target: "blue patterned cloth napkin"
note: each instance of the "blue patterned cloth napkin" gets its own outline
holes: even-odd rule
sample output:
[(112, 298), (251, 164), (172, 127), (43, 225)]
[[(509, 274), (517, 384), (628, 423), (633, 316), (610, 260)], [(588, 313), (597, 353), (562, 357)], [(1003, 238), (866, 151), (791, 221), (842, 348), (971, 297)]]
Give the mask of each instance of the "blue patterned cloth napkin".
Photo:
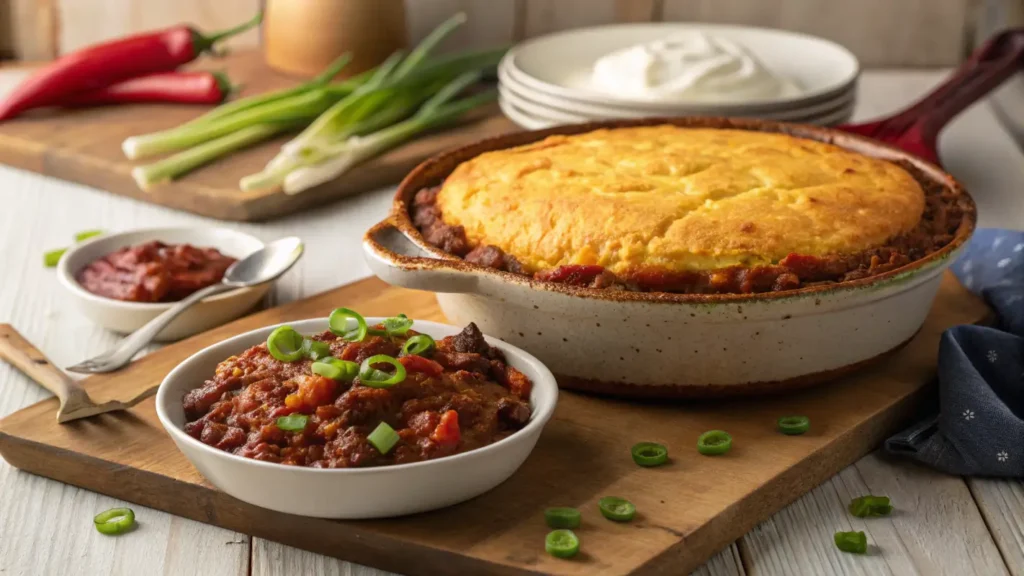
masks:
[(1024, 232), (996, 229), (982, 229), (977, 231), (962, 257), (953, 265), (952, 270), (967, 288), (985, 298), (998, 315), (997, 327), (962, 325), (946, 330), (941, 339), (938, 364), (939, 406), (938, 414), (888, 439), (885, 446), (889, 453), (906, 456), (945, 472), (961, 475), (1024, 477)]

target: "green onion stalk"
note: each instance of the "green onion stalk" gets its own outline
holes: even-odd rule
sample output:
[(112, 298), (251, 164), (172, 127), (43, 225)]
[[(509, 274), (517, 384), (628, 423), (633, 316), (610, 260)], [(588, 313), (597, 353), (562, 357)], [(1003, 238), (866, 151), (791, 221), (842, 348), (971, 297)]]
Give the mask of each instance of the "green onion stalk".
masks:
[(456, 79), (430, 99), (410, 118), (365, 136), (355, 136), (319, 151), (326, 159), (318, 163), (290, 171), (284, 179), (283, 189), (286, 194), (296, 194), (338, 177), (357, 164), (400, 145), (427, 130), (453, 122), (471, 110), (496, 99), (496, 91), (492, 89), (453, 101), (449, 101), (469, 84), (476, 81), (479, 73), (470, 72)]

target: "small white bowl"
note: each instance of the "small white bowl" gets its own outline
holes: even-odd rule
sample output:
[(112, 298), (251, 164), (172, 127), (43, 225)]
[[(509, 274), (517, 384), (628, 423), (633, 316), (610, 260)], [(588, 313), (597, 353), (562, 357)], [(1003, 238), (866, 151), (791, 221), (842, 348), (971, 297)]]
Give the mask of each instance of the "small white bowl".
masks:
[[(133, 332), (170, 307), (174, 303), (144, 303), (115, 300), (94, 294), (84, 289), (75, 278), (78, 272), (95, 260), (123, 248), (157, 240), (170, 244), (188, 243), (198, 247), (211, 247), (238, 260), (263, 247), (263, 242), (251, 235), (224, 228), (154, 228), (102, 235), (71, 247), (61, 258), (57, 266), (57, 278), (70, 295), (79, 311), (96, 323), (115, 332), (126, 333)], [(167, 341), (180, 339), (223, 324), (240, 316), (254, 307), (270, 288), (271, 282), (254, 287), (237, 289), (210, 297), (194, 305), (178, 317), (157, 336), (157, 340)]]
[[(242, 334), (206, 348), (189, 357), (168, 374), (159, 387), (156, 398), (157, 414), (162, 424), (181, 451), (204, 477), (220, 490), (247, 503), (277, 511), (313, 517), (341, 519), (360, 519), (394, 517), (446, 507), (475, 497), (495, 487), (510, 477), (531, 453), (544, 427), (554, 412), (558, 394), (557, 384), (551, 372), (535, 357), (505, 342), (487, 337), (487, 342), (503, 351), (509, 364), (524, 373), (533, 383), (531, 398), (532, 416), (524, 428), (493, 444), (471, 451), (437, 459), (408, 464), (355, 469), (319, 469), (264, 462), (235, 455), (204, 444), (184, 432), (185, 418), (182, 402), (184, 394), (200, 385), (213, 374), (218, 363), (265, 340), (276, 325)], [(432, 322), (416, 320), (413, 329), (439, 339), (460, 332), (461, 328)], [(285, 322), (302, 334), (320, 333), (328, 328), (327, 318)], [(371, 325), (384, 318), (366, 318)]]

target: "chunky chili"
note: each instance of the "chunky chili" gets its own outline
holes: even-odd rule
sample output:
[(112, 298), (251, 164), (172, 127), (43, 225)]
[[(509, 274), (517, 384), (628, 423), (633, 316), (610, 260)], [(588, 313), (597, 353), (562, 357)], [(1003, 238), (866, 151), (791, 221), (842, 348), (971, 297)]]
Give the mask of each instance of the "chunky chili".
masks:
[(213, 248), (195, 247), (187, 244), (171, 245), (158, 241), (124, 248), (93, 261), (79, 272), (76, 279), (83, 288), (97, 295), (119, 300), (138, 302), (168, 302), (180, 300), (201, 289), (221, 281), (227, 268), (236, 261)]
[[(397, 358), (406, 376), (396, 384), (386, 387), (364, 384), (359, 377), (334, 379), (312, 373), (309, 357), (285, 363), (273, 357), (263, 343), (223, 361), (210, 379), (184, 396), (183, 405), (187, 419), (186, 432), (204, 443), (241, 456), (269, 462), (321, 468), (369, 467), (423, 461), (472, 450), (497, 442), (525, 426), (531, 417), (530, 394), (532, 384), (526, 376), (507, 363), (501, 351), (488, 345), (478, 328), (472, 323), (459, 334), (436, 341), (436, 347), (419, 355), (402, 355), (407, 340), (418, 335), (412, 328), (399, 335), (379, 323), (360, 341), (350, 341), (329, 331), (309, 338), (328, 345), (333, 359), (360, 364), (378, 355)], [(308, 418), (302, 426), (278, 426), (278, 418), (299, 414)], [(389, 368), (383, 363), (374, 365), (381, 370)]]

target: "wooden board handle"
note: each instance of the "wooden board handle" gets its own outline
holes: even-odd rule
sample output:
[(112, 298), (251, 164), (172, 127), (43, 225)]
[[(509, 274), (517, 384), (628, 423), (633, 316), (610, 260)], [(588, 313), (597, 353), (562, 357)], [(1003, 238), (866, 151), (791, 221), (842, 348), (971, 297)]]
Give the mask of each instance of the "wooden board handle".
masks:
[(10, 324), (0, 323), (0, 358), (6, 361), (28, 376), (34, 381), (56, 395), (61, 401), (62, 406), (71, 398), (80, 395), (85, 396), (84, 390), (50, 362), (45, 355), (30, 343)]

